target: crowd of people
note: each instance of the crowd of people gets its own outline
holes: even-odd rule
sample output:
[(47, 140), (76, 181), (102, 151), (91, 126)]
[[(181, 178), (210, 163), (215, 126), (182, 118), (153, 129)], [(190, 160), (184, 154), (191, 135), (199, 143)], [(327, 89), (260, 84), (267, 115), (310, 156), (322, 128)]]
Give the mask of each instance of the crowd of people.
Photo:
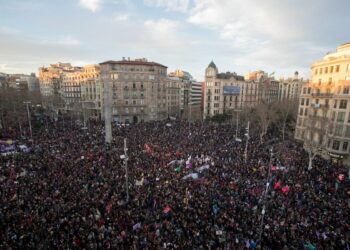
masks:
[[(251, 134), (245, 158), (246, 141), (244, 128), (239, 132), (241, 140), (235, 140), (235, 129), (228, 125), (163, 121), (135, 124), (128, 126), (113, 126), (113, 142), (108, 146), (104, 141), (104, 124), (92, 121), (85, 130), (73, 123), (58, 121), (33, 131), (33, 141), (29, 143), (32, 151), (0, 156), (0, 249), (284, 249), (350, 249), (350, 194), (347, 167), (333, 164), (321, 158), (315, 158), (312, 169), (308, 169), (308, 158), (300, 145), (292, 140), (281, 142), (272, 131), (260, 142), (259, 138)], [(127, 138), (127, 161), (125, 157), (124, 138)]]

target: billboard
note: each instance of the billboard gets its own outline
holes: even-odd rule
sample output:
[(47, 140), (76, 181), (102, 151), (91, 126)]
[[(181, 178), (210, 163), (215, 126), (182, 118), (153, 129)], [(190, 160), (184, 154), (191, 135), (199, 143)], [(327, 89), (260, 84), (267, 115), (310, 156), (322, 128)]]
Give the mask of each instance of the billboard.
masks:
[(224, 91), (223, 94), (226, 95), (239, 95), (240, 93), (240, 87), (238, 86), (224, 86), (223, 91)]

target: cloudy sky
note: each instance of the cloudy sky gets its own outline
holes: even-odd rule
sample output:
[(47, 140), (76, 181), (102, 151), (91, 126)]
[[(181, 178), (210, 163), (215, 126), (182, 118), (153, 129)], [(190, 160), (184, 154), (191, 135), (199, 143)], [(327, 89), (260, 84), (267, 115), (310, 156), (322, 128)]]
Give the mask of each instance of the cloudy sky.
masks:
[(138, 58), (145, 57), (168, 66), (170, 71), (179, 68), (188, 71), (198, 80), (204, 80), (204, 69), (213, 59), (220, 71), (234, 71), (240, 74), (259, 69), (269, 72), (276, 72), (276, 76), (291, 76), (296, 69), (304, 76), (308, 76), (310, 63), (324, 56), (327, 52), (332, 51), (339, 45), (350, 41), (350, 0), (248, 0), (244, 1), (232, 0), (62, 0), (58, 1), (46, 0), (0, 0), (0, 72), (11, 73), (24, 73), (37, 72), (37, 67), (57, 62), (70, 62), (76, 65), (96, 63), (112, 59), (118, 60), (124, 57)]

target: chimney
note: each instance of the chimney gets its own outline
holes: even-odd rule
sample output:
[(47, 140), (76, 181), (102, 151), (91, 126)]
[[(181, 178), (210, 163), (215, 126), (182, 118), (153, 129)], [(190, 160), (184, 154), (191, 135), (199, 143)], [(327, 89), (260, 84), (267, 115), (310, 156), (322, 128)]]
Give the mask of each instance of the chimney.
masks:
[(125, 57), (122, 57), (122, 60), (125, 61)]

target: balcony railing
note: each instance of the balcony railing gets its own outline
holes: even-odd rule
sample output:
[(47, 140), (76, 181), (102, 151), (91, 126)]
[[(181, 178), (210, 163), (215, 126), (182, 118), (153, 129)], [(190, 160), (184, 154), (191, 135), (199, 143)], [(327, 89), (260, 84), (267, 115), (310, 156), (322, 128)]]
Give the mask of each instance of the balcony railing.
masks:
[(333, 93), (311, 93), (311, 96), (316, 97), (322, 97), (329, 98), (333, 96)]

